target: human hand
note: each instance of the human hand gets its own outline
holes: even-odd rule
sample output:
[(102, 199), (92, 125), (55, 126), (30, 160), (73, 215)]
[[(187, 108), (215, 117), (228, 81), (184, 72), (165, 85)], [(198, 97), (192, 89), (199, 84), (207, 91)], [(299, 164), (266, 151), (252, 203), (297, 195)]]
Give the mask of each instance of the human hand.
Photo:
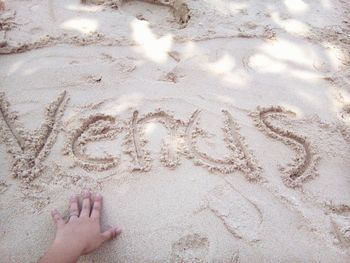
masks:
[(76, 195), (72, 196), (70, 200), (70, 213), (68, 222), (64, 221), (60, 213), (56, 209), (52, 211), (52, 217), (56, 225), (56, 236), (52, 245), (46, 254), (40, 261), (41, 263), (48, 262), (74, 262), (82, 255), (88, 254), (92, 252), (102, 245), (106, 241), (110, 240), (116, 237), (121, 233), (121, 228), (115, 227), (101, 233), (100, 220), (100, 216), (102, 205), (102, 196), (98, 194), (92, 199), (91, 192), (84, 190), (81, 211), (79, 208), (79, 197)]

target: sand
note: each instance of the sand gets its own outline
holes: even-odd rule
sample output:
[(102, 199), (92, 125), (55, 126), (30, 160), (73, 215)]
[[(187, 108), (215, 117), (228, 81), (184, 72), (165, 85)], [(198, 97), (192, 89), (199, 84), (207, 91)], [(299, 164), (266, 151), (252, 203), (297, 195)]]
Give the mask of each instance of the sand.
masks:
[(103, 226), (120, 225), (123, 229), (122, 236), (78, 262), (350, 262), (350, 5), (345, 0), (247, 1), (204, 0), (170, 1), (170, 6), (140, 1), (110, 1), (97, 5), (65, 0), (27, 1), (11, 0), (0, 6), (0, 221), (0, 262), (37, 262), (54, 237), (54, 228), (49, 212), (56, 207), (66, 216), (69, 195), (87, 188), (104, 195)]

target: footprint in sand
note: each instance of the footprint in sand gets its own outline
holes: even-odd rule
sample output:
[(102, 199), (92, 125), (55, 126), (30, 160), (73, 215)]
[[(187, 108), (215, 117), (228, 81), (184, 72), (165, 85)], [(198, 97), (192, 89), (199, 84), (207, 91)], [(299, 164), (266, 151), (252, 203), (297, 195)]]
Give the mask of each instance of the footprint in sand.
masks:
[(43, 31), (41, 27), (34, 27), (30, 29), (30, 33), (33, 34), (39, 33)]
[[(186, 27), (186, 26), (190, 19), (191, 18), (190, 11), (187, 4), (182, 0), (143, 0), (143, 2), (146, 2), (158, 5), (166, 6), (170, 7), (171, 10), (177, 23), (182, 27)], [(81, 0), (81, 3), (86, 4), (108, 5), (109, 6), (113, 8), (119, 9), (126, 0)], [(138, 13), (135, 15), (138, 19), (143, 20), (147, 20), (143, 15), (142, 13)]]
[(337, 241), (338, 245), (339, 245), (344, 248), (350, 248), (350, 219), (348, 216), (338, 215), (337, 216), (333, 216), (331, 220), (333, 230), (332, 232)]
[(259, 234), (260, 226), (263, 221), (263, 214), (255, 203), (247, 198), (236, 189), (228, 185), (215, 187), (208, 195), (208, 207), (214, 214), (217, 217), (221, 220), (228, 232), (230, 232), (235, 238), (242, 239), (252, 242), (256, 242), (260, 240)]
[(184, 236), (177, 241), (172, 244), (172, 249), (171, 262), (191, 262), (195, 263), (204, 262), (208, 262), (208, 258), (209, 242), (207, 237), (203, 235), (198, 233), (190, 234)]

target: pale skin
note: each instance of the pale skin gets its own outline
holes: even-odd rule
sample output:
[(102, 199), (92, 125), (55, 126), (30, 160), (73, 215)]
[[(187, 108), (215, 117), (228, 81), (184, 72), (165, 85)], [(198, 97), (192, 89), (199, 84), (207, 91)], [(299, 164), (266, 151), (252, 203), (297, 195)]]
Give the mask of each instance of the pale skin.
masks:
[(59, 212), (55, 209), (51, 214), (56, 226), (56, 235), (53, 242), (43, 257), (39, 261), (39, 263), (70, 263), (77, 262), (80, 256), (88, 254), (94, 251), (98, 248), (105, 242), (114, 239), (121, 233), (121, 229), (118, 227), (111, 228), (105, 231), (101, 232), (100, 222), (102, 203), (102, 197), (99, 193), (93, 197), (91, 191), (83, 191), (81, 209), (79, 207), (79, 196), (75, 195), (71, 197), (69, 206), (70, 216), (68, 221), (65, 221)]

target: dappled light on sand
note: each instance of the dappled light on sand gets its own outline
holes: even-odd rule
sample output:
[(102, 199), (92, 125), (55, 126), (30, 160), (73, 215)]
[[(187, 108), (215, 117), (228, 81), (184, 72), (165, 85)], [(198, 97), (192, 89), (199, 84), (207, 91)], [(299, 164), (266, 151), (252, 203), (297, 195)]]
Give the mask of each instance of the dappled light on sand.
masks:
[(284, 3), (288, 9), (292, 14), (302, 14), (308, 11), (309, 7), (307, 3), (306, 3), (302, 0), (284, 0)]
[(236, 65), (234, 60), (229, 54), (225, 54), (225, 55), (214, 62), (209, 62), (203, 65), (203, 68), (207, 71), (211, 73), (222, 81), (239, 88), (245, 86), (247, 76), (245, 72), (239, 69), (235, 69)]
[(140, 49), (147, 58), (154, 62), (158, 63), (162, 63), (166, 61), (168, 57), (168, 53), (170, 50), (173, 41), (171, 35), (167, 35), (159, 38), (153, 33), (149, 27), (149, 22), (134, 19), (131, 24), (132, 34), (133, 38), (140, 47)]
[(281, 18), (279, 13), (275, 12), (271, 14), (271, 16), (274, 22), (289, 33), (301, 34), (304, 35), (308, 33), (309, 32), (309, 28), (308, 25), (302, 22), (295, 19), (283, 19)]
[(65, 29), (71, 30), (75, 30), (82, 33), (86, 34), (94, 32), (98, 29), (98, 21), (94, 20), (95, 19), (81, 18), (77, 18), (75, 19), (71, 19), (61, 24), (61, 27)]
[(66, 9), (73, 11), (77, 11), (94, 12), (100, 11), (104, 8), (102, 6), (94, 5), (85, 5), (70, 3), (65, 6)]
[(243, 2), (230, 1), (220, 0), (203, 0), (208, 3), (209, 3), (211, 7), (225, 15), (229, 15), (232, 14), (232, 15), (240, 13), (240, 12), (248, 7), (248, 4)]

